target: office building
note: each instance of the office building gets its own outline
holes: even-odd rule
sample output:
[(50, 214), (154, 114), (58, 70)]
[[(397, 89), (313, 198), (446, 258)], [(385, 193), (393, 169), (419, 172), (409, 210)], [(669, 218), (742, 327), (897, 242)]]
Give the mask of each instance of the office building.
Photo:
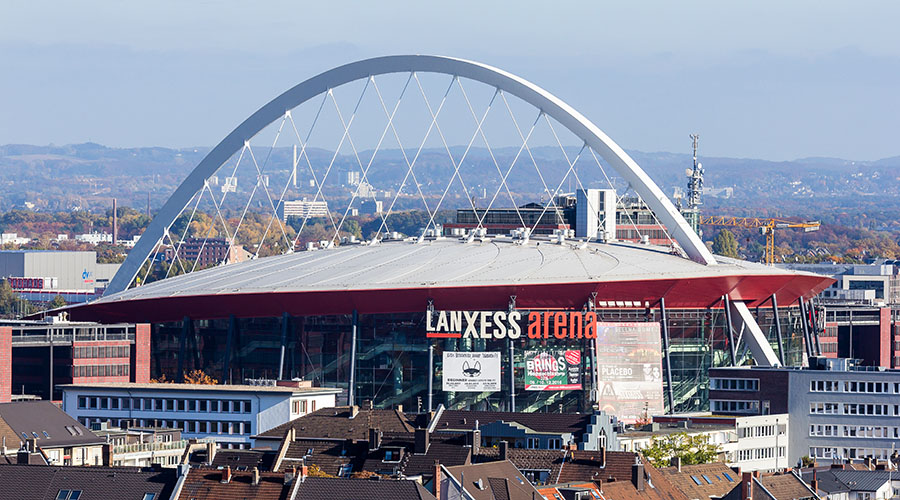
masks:
[(249, 448), (251, 436), (261, 433), (317, 409), (334, 406), (336, 396), (340, 390), (314, 387), (307, 383), (287, 381), (278, 385), (261, 386), (247, 385), (215, 385), (144, 383), (110, 383), (74, 384), (63, 386), (62, 409), (86, 426), (106, 422), (116, 426), (131, 425), (179, 429), (185, 438), (210, 438), (222, 447)]

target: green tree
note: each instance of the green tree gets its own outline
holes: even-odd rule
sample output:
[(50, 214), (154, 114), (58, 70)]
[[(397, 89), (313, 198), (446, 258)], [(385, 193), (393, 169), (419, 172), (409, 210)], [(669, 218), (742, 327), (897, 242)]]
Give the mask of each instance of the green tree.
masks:
[(692, 435), (682, 432), (654, 438), (650, 446), (641, 449), (641, 453), (656, 467), (667, 467), (672, 457), (680, 457), (683, 465), (692, 465), (709, 463), (718, 459), (720, 451), (719, 445), (709, 443), (709, 436), (705, 434)]
[(33, 312), (34, 308), (32, 304), (18, 295), (12, 288), (7, 280), (2, 280), (0, 283), (0, 317), (13, 318), (25, 315)]
[(716, 236), (713, 241), (712, 250), (714, 254), (732, 258), (738, 258), (738, 244), (732, 232), (727, 229), (722, 229)]
[(64, 298), (60, 295), (56, 295), (48, 304), (48, 309), (55, 309), (65, 307), (67, 303)]

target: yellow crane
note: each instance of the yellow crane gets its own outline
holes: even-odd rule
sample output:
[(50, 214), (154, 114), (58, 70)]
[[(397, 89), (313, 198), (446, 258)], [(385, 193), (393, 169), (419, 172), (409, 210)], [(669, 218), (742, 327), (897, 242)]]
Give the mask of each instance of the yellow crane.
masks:
[(820, 227), (820, 221), (795, 222), (786, 220), (771, 218), (747, 217), (715, 216), (704, 216), (700, 215), (699, 220), (700, 225), (741, 227), (746, 228), (755, 228), (759, 229), (760, 233), (766, 235), (766, 240), (765, 263), (772, 266), (774, 262), (774, 234), (776, 229), (801, 228), (806, 232), (818, 231)]

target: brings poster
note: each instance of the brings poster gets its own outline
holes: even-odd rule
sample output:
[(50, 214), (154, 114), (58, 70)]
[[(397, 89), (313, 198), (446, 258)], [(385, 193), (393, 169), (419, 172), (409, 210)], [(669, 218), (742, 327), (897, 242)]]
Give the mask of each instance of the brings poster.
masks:
[(647, 416), (660, 415), (664, 413), (660, 324), (655, 322), (637, 323), (609, 323), (597, 322), (596, 354), (596, 370), (599, 408), (626, 423), (632, 423)]
[(575, 350), (553, 349), (555, 350), (533, 350), (525, 351), (526, 372), (525, 377), (525, 391), (549, 391), (582, 390), (581, 377), (581, 351)]
[(469, 392), (495, 392), (500, 391), (500, 381), (501, 375), (500, 365), (501, 361), (500, 352), (459, 352), (443, 351), (443, 364), (442, 387), (444, 391)]

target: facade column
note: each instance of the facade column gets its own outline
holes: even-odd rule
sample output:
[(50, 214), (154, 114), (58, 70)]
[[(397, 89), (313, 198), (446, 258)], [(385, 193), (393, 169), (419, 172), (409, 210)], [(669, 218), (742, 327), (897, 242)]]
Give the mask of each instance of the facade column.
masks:
[(12, 327), (0, 327), (0, 403), (11, 402), (12, 382)]
[(785, 361), (783, 338), (776, 295), (772, 293), (771, 300), (777, 339), (779, 360), (784, 367)]
[(660, 298), (659, 304), (661, 316), (662, 336), (664, 358), (665, 366), (664, 364), (667, 393), (666, 393), (669, 405), (669, 414), (675, 413), (675, 404), (673, 388), (673, 382), (670, 357), (671, 353), (666, 310), (664, 298)]
[(136, 324), (135, 329), (134, 354), (133, 359), (131, 376), (130, 381), (137, 383), (149, 383), (150, 379), (150, 356), (151, 324)]

